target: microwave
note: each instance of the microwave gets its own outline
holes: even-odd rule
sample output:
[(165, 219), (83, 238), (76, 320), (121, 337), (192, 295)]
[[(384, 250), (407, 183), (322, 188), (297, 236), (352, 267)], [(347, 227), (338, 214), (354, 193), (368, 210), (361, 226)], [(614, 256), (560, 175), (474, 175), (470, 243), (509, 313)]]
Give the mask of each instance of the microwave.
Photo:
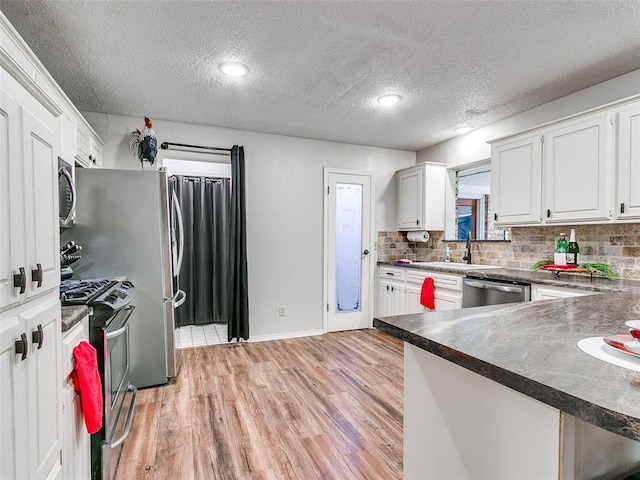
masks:
[(58, 156), (58, 184), (59, 206), (59, 214), (60, 228), (69, 228), (73, 226), (73, 220), (75, 212), (77, 195), (73, 177), (73, 165)]

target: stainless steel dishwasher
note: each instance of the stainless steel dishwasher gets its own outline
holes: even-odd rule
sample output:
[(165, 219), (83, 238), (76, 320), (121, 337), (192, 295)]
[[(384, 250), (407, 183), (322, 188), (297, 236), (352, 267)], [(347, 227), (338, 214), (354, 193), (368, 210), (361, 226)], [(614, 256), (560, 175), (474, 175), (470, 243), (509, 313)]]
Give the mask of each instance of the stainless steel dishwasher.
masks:
[(523, 283), (512, 281), (492, 279), (481, 279), (470, 277), (466, 277), (463, 281), (463, 296), (462, 307), (464, 308), (520, 302), (530, 301), (530, 284)]

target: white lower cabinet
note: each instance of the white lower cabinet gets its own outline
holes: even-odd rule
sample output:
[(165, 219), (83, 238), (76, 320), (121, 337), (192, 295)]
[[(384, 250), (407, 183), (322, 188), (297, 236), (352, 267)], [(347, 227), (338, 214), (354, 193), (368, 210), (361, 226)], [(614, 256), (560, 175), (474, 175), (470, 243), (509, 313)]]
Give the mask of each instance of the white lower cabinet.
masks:
[(380, 267), (380, 271), (378, 287), (378, 316), (385, 316), (400, 315), (405, 313), (405, 269), (399, 268)]
[(576, 289), (534, 284), (531, 288), (531, 300), (533, 301), (565, 298), (581, 296), (585, 296), (598, 294), (600, 292), (580, 290)]
[(62, 422), (63, 428), (62, 463), (62, 479), (90, 479), (90, 436), (86, 429), (82, 409), (80, 395), (75, 391), (71, 375), (75, 367), (75, 361), (73, 357), (73, 349), (81, 341), (89, 341), (88, 334), (88, 316), (63, 335), (62, 344)]
[(453, 274), (446, 274), (438, 272), (433, 272), (414, 269), (407, 272), (405, 305), (406, 313), (421, 313), (429, 310), (420, 304), (420, 297), (423, 283), (425, 278), (430, 277), (434, 279), (434, 299), (435, 311), (440, 311), (458, 309), (462, 308), (462, 276)]
[(442, 311), (462, 308), (462, 276), (437, 272), (406, 268), (380, 267), (379, 274), (379, 281), (378, 316), (386, 316), (417, 313), (421, 313), (429, 310), (420, 304), (420, 299), (424, 278), (431, 277), (434, 281), (434, 297), (435, 311)]
[(57, 291), (53, 291), (48, 295), (11, 310), (3, 312), (0, 324), (0, 373), (3, 384), (0, 394), (0, 421), (1, 441), (0, 456), (3, 479), (52, 479), (61, 478), (61, 449), (60, 388), (59, 372), (60, 360), (60, 330), (61, 312)]

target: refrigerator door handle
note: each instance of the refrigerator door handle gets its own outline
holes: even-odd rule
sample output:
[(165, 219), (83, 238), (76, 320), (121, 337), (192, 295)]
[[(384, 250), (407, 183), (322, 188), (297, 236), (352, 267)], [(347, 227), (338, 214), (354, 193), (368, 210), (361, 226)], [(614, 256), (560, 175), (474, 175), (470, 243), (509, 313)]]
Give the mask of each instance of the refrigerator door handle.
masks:
[(179, 229), (179, 249), (177, 262), (176, 267), (176, 271), (174, 272), (174, 276), (179, 276), (181, 269), (183, 259), (184, 249), (184, 226), (183, 222), (182, 213), (179, 201), (174, 190), (172, 193), (172, 203), (175, 210)]
[(163, 299), (163, 303), (171, 303), (173, 304), (173, 308), (177, 308), (183, 304), (185, 302), (186, 298), (186, 294), (187, 293), (182, 290), (178, 290), (174, 295), (173, 297), (164, 297)]

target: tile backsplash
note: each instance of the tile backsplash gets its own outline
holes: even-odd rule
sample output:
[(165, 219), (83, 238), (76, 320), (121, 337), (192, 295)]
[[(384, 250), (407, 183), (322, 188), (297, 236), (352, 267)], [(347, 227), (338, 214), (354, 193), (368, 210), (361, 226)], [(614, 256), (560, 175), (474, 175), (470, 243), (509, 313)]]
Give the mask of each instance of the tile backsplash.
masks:
[[(539, 260), (552, 257), (559, 234), (564, 232), (568, 237), (571, 228), (576, 228), (576, 239), (580, 248), (579, 263), (607, 263), (622, 278), (640, 279), (640, 224), (626, 224), (526, 227), (512, 227), (510, 235), (511, 241), (485, 242), (480, 241), (472, 243), (473, 263), (488, 264), (519, 269), (530, 269), (533, 264)], [(443, 241), (444, 232), (431, 232), (431, 237), (428, 243), (407, 242), (406, 232), (378, 232), (378, 244), (377, 257), (378, 261), (394, 261), (405, 257), (414, 261), (443, 261), (446, 245), (451, 249), (451, 262), (462, 262), (466, 243), (462, 241)]]

